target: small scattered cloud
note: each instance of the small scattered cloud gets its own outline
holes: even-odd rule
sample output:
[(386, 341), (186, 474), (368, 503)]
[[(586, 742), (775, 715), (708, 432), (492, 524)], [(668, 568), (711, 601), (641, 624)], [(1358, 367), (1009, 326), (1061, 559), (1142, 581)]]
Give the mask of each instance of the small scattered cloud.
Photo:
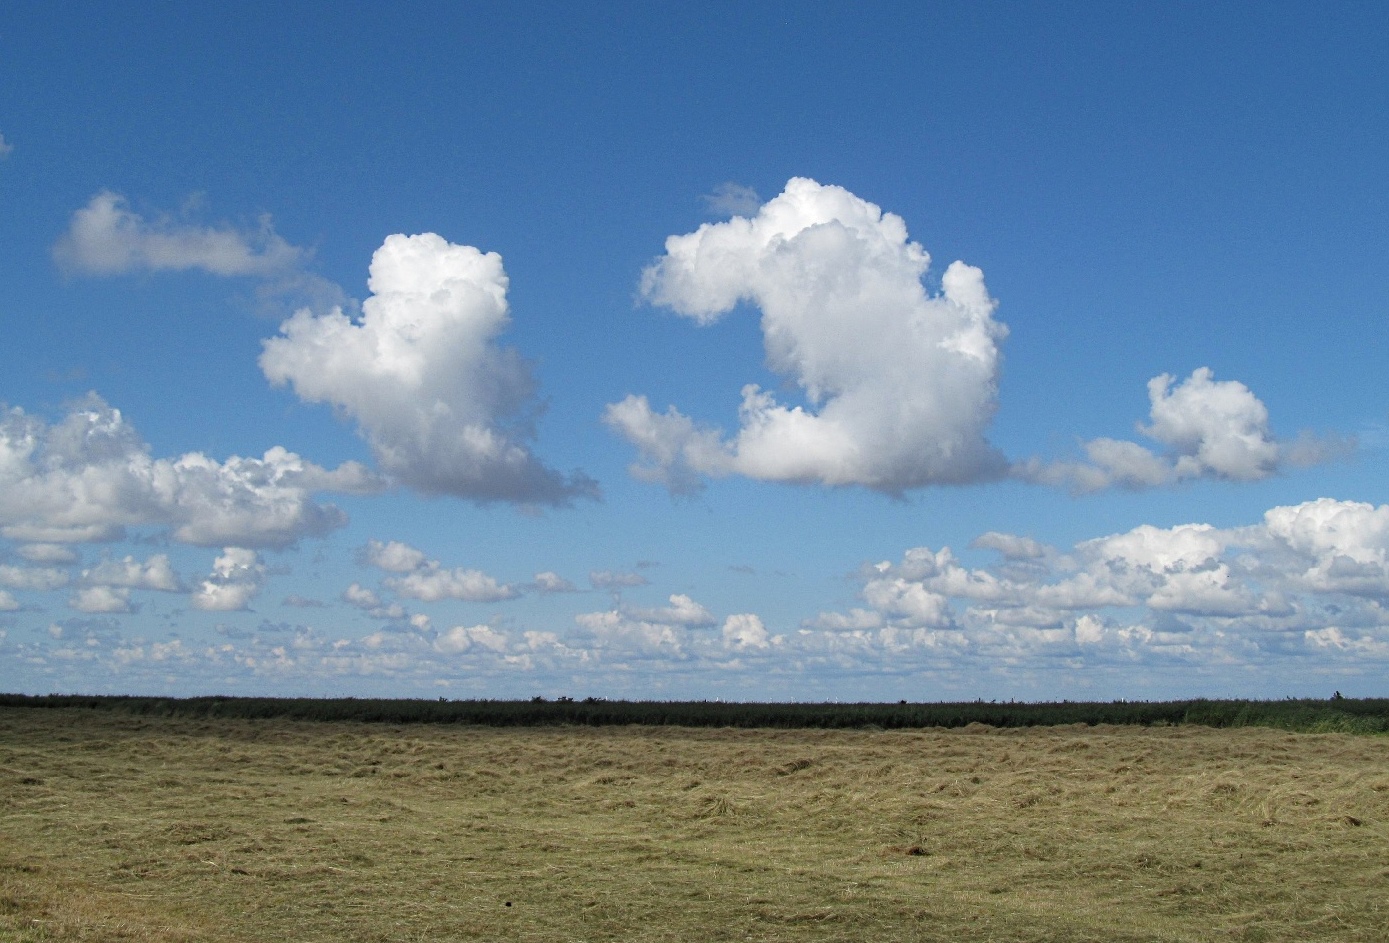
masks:
[(657, 412), (644, 395), (631, 395), (606, 407), (603, 421), (637, 448), (640, 459), (630, 470), (637, 479), (663, 484), (674, 493), (697, 492), (707, 478), (740, 475), (757, 480), (837, 486), (856, 485), (896, 495), (921, 486), (985, 481), (1004, 476), (1008, 464), (983, 436), (996, 408), (999, 347), (1008, 330), (992, 317), (996, 306), (978, 269), (956, 261), (943, 272), (941, 294), (929, 295), (923, 281), (931, 258), (919, 244), (909, 241), (904, 221), (844, 189), (794, 177), (779, 196), (760, 206), (755, 216), (702, 225), (696, 232), (668, 237), (664, 254), (642, 275), (641, 297), (703, 325), (712, 324), (746, 301), (759, 307), (767, 365), (801, 389), (805, 405), (786, 405), (754, 383), (741, 388), (740, 429), (732, 437), (671, 407)]
[(163, 554), (152, 555), (143, 564), (131, 555), (119, 560), (105, 559), (93, 568), (83, 571), (81, 579), (84, 585), (117, 588), (151, 590), (166, 592), (186, 592), (182, 581), (173, 570), (168, 556)]
[(624, 608), (625, 615), (644, 621), (670, 624), (693, 628), (713, 626), (717, 620), (704, 606), (696, 602), (689, 595), (675, 594), (669, 597), (669, 605), (665, 607), (646, 608), (633, 606)]
[(152, 221), (133, 211), (123, 195), (103, 190), (74, 214), (68, 229), (52, 249), (55, 259), (66, 272), (89, 275), (113, 275), (131, 273), (200, 270), (217, 276), (278, 276), (297, 270), (309, 257), (308, 251), (287, 242), (275, 232), (270, 217), (263, 215), (255, 228), (238, 228), (226, 224), (210, 227), (194, 225), (163, 216)]
[(576, 586), (570, 581), (551, 571), (536, 573), (530, 586), (534, 591), (543, 595), (578, 592)]
[(649, 579), (637, 572), (611, 571), (603, 571), (591, 571), (589, 575), (590, 584), (596, 589), (614, 592), (619, 592), (623, 589), (649, 585)]
[(617, 605), (611, 610), (578, 614), (574, 619), (581, 630), (580, 637), (565, 644), (567, 649), (575, 651), (574, 645), (589, 646), (593, 654), (604, 653), (613, 658), (638, 658), (718, 664), (729, 658), (769, 651), (784, 644), (784, 637), (771, 637), (760, 617), (751, 613), (733, 614), (721, 621), (704, 606), (686, 594), (671, 594), (668, 599), (669, 605), (660, 607)]
[(53, 590), (68, 585), (70, 578), (67, 571), (52, 567), (25, 567), (0, 564), (0, 588), (41, 592)]
[(434, 650), (444, 655), (455, 655), (479, 648), (494, 652), (504, 652), (508, 644), (508, 636), (486, 625), (455, 626), (438, 634), (433, 643)]
[(17, 550), (20, 556), (31, 563), (57, 565), (73, 564), (79, 560), (79, 556), (72, 548), (58, 544), (42, 543), (21, 545)]
[(364, 611), (373, 618), (392, 620), (403, 620), (409, 615), (398, 603), (386, 604), (375, 592), (356, 583), (352, 583), (342, 594), (342, 599), (351, 605)]
[(480, 570), (464, 568), (446, 568), (439, 561), (430, 559), (419, 549), (397, 541), (383, 542), (374, 539), (358, 552), (359, 561), (397, 575), (386, 578), (384, 585), (399, 595), (426, 602), (434, 602), (450, 599), (472, 602), (495, 602), (518, 598), (521, 593), (521, 587), (502, 583)]
[(748, 613), (729, 615), (724, 622), (721, 631), (723, 644), (726, 649), (737, 651), (758, 650), (765, 650), (771, 647), (772, 640), (760, 617), (755, 614)]
[(130, 599), (130, 592), (129, 588), (101, 585), (81, 587), (68, 602), (71, 609), (86, 613), (104, 613), (109, 614), (134, 612)]
[(426, 602), (435, 602), (446, 599), (489, 603), (517, 598), (521, 594), (515, 586), (504, 584), (482, 571), (462, 568), (445, 568), (437, 566), (424, 568), (403, 576), (389, 578), (384, 582), (391, 590), (402, 596)]
[(13, 145), (7, 142), (3, 134), (0, 134), (0, 160), (7, 158), (14, 150)]
[(369, 284), (371, 293), (355, 319), (340, 309), (320, 316), (305, 308), (281, 325), (279, 336), (264, 341), (259, 366), (273, 385), (290, 385), (303, 402), (328, 403), (354, 419), (381, 467), (401, 483), (424, 494), (457, 496), (481, 503), (504, 502), (534, 506), (564, 506), (579, 498), (597, 498), (597, 484), (579, 471), (565, 476), (542, 462), (528, 449), (539, 407), (529, 366), (514, 350), (495, 343), (509, 322), (508, 280), (500, 255), (449, 243), (435, 234), (389, 236), (372, 257)]
[(198, 585), (192, 596), (192, 603), (195, 608), (207, 611), (243, 611), (248, 609), (250, 601), (260, 593), (268, 570), (261, 562), (257, 553), (247, 548), (228, 547), (215, 559), (212, 573)]
[(622, 655), (634, 655), (665, 658), (686, 658), (689, 641), (688, 627), (681, 624), (646, 620), (618, 608), (609, 611), (582, 613), (575, 617), (575, 621), (586, 633), (588, 643), (600, 650), (614, 651)]
[(1137, 425), (1139, 433), (1163, 447), (1160, 452), (1131, 441), (1099, 437), (1083, 444), (1086, 462), (1044, 462), (1036, 458), (1015, 466), (1014, 475), (1037, 483), (1068, 486), (1073, 492), (1084, 493), (1115, 487), (1139, 491), (1207, 477), (1232, 481), (1257, 481), (1279, 473), (1285, 466), (1306, 467), (1347, 455), (1355, 449), (1354, 440), (1305, 433), (1293, 442), (1280, 442), (1270, 433), (1267, 407), (1247, 386), (1235, 380), (1217, 381), (1209, 368), (1203, 366), (1179, 383), (1168, 373), (1149, 380), (1150, 423)]
[(393, 573), (408, 573), (425, 565), (428, 561), (424, 552), (407, 544), (396, 541), (384, 542), (372, 539), (358, 553), (358, 558), (362, 563)]
[(290, 594), (283, 598), (281, 604), (287, 606), (295, 608), (326, 608), (327, 604), (324, 601), (307, 597), (297, 594)]
[(712, 192), (701, 197), (707, 211), (712, 215), (722, 217), (747, 217), (756, 214), (763, 202), (753, 188), (733, 182), (725, 182), (715, 187)]
[(978, 549), (993, 549), (1008, 560), (1036, 560), (1046, 556), (1047, 548), (1035, 539), (997, 532), (987, 532), (971, 542), (970, 547)]

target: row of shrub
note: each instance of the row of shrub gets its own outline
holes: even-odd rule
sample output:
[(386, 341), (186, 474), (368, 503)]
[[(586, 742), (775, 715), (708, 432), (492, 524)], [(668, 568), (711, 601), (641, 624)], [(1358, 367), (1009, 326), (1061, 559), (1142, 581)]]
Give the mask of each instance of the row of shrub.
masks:
[(710, 701), (611, 701), (602, 699), (458, 700), (315, 698), (85, 696), (0, 694), (0, 707), (101, 710), (140, 715), (206, 718), (283, 719), (405, 724), (420, 723), (507, 726), (584, 725), (632, 725), (759, 728), (954, 728), (976, 723), (1005, 728), (1079, 724), (1152, 725), (1195, 724), (1214, 727), (1263, 726), (1310, 732), (1382, 733), (1389, 731), (1389, 699), (1352, 699), (1334, 695), (1332, 699), (1138, 701), (1018, 703), (1013, 702), (905, 703), (749, 703)]

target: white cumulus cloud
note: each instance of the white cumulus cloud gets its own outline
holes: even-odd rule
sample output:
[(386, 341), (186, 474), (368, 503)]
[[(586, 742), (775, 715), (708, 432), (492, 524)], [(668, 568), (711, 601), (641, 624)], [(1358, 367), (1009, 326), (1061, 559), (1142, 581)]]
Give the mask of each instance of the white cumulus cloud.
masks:
[(255, 551), (238, 547), (226, 547), (221, 555), (215, 558), (212, 574), (202, 581), (192, 595), (192, 603), (195, 608), (210, 611), (239, 611), (247, 609), (251, 600), (261, 591), (266, 574), (266, 568)]
[(724, 622), (722, 629), (723, 646), (732, 650), (765, 650), (771, 647), (772, 641), (760, 617), (755, 614), (746, 613), (729, 615)]
[(618, 610), (577, 614), (575, 618), (577, 624), (586, 630), (595, 648), (615, 650), (622, 653), (659, 657), (685, 657), (688, 640), (688, 631), (685, 626), (643, 620), (632, 617)]
[(66, 585), (70, 581), (67, 571), (51, 567), (23, 567), (0, 564), (0, 587), (11, 589), (35, 591), (50, 591)]
[(535, 385), (526, 363), (512, 350), (495, 342), (509, 322), (507, 295), (509, 284), (500, 255), (449, 243), (436, 234), (388, 236), (372, 258), (369, 283), (371, 295), (362, 305), (361, 316), (353, 319), (339, 309), (320, 316), (305, 308), (281, 325), (279, 336), (265, 341), (259, 365), (273, 385), (290, 385), (302, 401), (329, 403), (355, 420), (382, 468), (404, 484), (425, 494), (449, 494), (481, 502), (507, 501), (522, 504), (563, 505), (579, 497), (597, 497), (596, 483), (579, 472), (566, 477), (543, 463), (528, 449), (535, 407)]
[(284, 547), (306, 537), (320, 536), (343, 525), (347, 518), (336, 506), (314, 502), (316, 492), (366, 493), (380, 487), (377, 478), (356, 462), (328, 471), (281, 447), (271, 448), (260, 458), (231, 457), (222, 463), (196, 452), (173, 458), (155, 458), (122, 414), (91, 393), (53, 426), (14, 407), (0, 414), (0, 535), (20, 542), (61, 543), (118, 539), (129, 526), (166, 526), (177, 541), (204, 546), (235, 545)]
[(373, 539), (362, 549), (360, 556), (362, 561), (369, 565), (393, 573), (407, 573), (427, 564), (427, 558), (424, 552), (407, 544), (397, 541), (384, 542)]
[(681, 594), (674, 594), (669, 597), (670, 606), (650, 608), (628, 607), (624, 610), (628, 616), (645, 621), (664, 623), (694, 628), (714, 625), (717, 621), (707, 609), (687, 595)]
[(666, 239), (666, 253), (643, 273), (642, 297), (702, 324), (711, 324), (745, 301), (759, 307), (768, 366), (803, 390), (806, 405), (785, 405), (753, 383), (742, 388), (741, 429), (731, 438), (670, 408), (664, 413), (653, 410), (645, 397), (634, 395), (608, 406), (604, 421), (638, 448), (641, 459), (632, 473), (682, 492), (697, 488), (704, 478), (737, 474), (768, 481), (862, 486), (893, 494), (931, 484), (972, 482), (1002, 476), (1007, 464), (983, 436), (995, 410), (1000, 342), (1006, 335), (979, 269), (955, 261), (943, 272), (940, 294), (930, 294), (922, 282), (930, 261), (925, 249), (909, 240), (904, 220), (840, 188), (797, 177), (750, 218), (739, 216)]
[(535, 591), (544, 594), (571, 593), (577, 591), (575, 585), (570, 581), (551, 571), (544, 571), (535, 574), (531, 586)]
[(101, 585), (81, 587), (68, 602), (72, 609), (86, 613), (98, 613), (111, 614), (132, 612), (133, 608), (130, 602), (130, 592), (129, 588)]
[(1324, 498), (1268, 510), (1258, 524), (1225, 529), (1198, 522), (1162, 528), (1144, 524), (1124, 532), (1081, 542), (1065, 553), (1030, 546), (1006, 535), (986, 535), (974, 544), (1005, 553), (1001, 566), (968, 568), (948, 549), (909, 549), (898, 563), (885, 562), (865, 568), (860, 595), (866, 606), (841, 613), (823, 613), (804, 627), (800, 647), (843, 652), (917, 651), (924, 657), (943, 650), (993, 663), (1031, 658), (1072, 658), (1083, 648), (1094, 657), (1177, 659), (1186, 663), (1235, 662), (1261, 657), (1306, 657), (1314, 651), (1343, 653), (1348, 657), (1384, 657), (1389, 644), (1389, 507)]
[(351, 605), (364, 611), (373, 618), (397, 620), (406, 618), (407, 612), (398, 604), (387, 604), (372, 590), (354, 582), (342, 594), (342, 599)]
[(1015, 474), (1024, 479), (1046, 484), (1067, 485), (1076, 492), (1092, 492), (1115, 486), (1135, 490), (1159, 487), (1193, 479), (1212, 478), (1235, 481), (1254, 481), (1269, 477), (1285, 467), (1315, 464), (1346, 453), (1354, 446), (1350, 441), (1306, 434), (1291, 442), (1281, 442), (1270, 433), (1267, 407), (1246, 385), (1234, 380), (1216, 381), (1210, 368), (1202, 367), (1180, 382), (1167, 373), (1149, 380), (1150, 422), (1136, 427), (1141, 434), (1163, 447), (1159, 452), (1133, 441), (1099, 438), (1083, 443), (1086, 462), (1045, 462), (1035, 459), (1015, 466)]
[(434, 650), (445, 655), (459, 654), (477, 648), (496, 653), (504, 652), (508, 644), (508, 636), (486, 625), (470, 626), (455, 626), (438, 634), (433, 643)]
[(520, 593), (514, 586), (502, 583), (482, 571), (462, 568), (444, 568), (436, 564), (399, 577), (385, 579), (385, 585), (400, 595), (426, 602), (434, 602), (446, 599), (453, 599), (471, 602), (495, 602), (516, 598)]
[(132, 556), (127, 556), (120, 560), (107, 559), (90, 569), (82, 571), (82, 583), (91, 586), (120, 587), (130, 589), (142, 589), (169, 592), (180, 592), (185, 590), (181, 580), (173, 570), (169, 557), (164, 554), (155, 554), (142, 563)]
[(72, 548), (58, 544), (44, 543), (34, 543), (21, 545), (17, 550), (20, 556), (29, 562), (43, 564), (71, 564), (78, 562), (79, 556)]
[(493, 602), (517, 598), (520, 594), (520, 587), (500, 582), (482, 571), (468, 568), (447, 568), (415, 547), (396, 541), (383, 542), (372, 539), (359, 553), (359, 559), (367, 564), (397, 575), (384, 580), (386, 587), (400, 595), (426, 602), (454, 599), (472, 602)]
[[(718, 619), (704, 606), (685, 594), (673, 594), (668, 597), (669, 606), (648, 608), (621, 604), (612, 610), (577, 614), (575, 618), (592, 649), (610, 651), (619, 656), (684, 659), (715, 656), (719, 638), (717, 634), (694, 631), (719, 625)], [(770, 644), (759, 618), (745, 613), (725, 620), (722, 636), (724, 649), (755, 650)]]

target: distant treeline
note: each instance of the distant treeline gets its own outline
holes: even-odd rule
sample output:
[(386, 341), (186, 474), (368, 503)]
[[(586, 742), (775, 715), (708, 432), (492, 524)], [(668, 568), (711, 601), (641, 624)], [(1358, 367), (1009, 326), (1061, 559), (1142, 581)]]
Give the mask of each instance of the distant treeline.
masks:
[(209, 697), (173, 698), (134, 696), (26, 695), (0, 694), (0, 707), (99, 710), (135, 715), (201, 718), (282, 719), (404, 724), (425, 723), (497, 726), (620, 725), (761, 728), (954, 728), (976, 723), (1003, 728), (1086, 724), (1140, 725), (1145, 726), (1193, 724), (1215, 727), (1265, 726), (1307, 732), (1383, 733), (1389, 730), (1389, 699), (1351, 699), (1336, 695), (1329, 699), (1140, 701), (1020, 703), (1011, 702), (905, 703), (748, 703), (713, 701), (611, 701), (598, 698), (512, 701), (500, 700)]

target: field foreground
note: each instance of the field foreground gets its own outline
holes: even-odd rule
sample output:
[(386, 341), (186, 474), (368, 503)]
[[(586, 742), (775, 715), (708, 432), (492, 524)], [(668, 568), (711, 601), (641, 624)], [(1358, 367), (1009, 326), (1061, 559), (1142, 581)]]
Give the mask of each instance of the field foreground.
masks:
[(1389, 921), (1389, 738), (1299, 734), (1263, 729), (1096, 727), (882, 731), (445, 727), (136, 717), (91, 711), (0, 709), (0, 941), (402, 941), (1007, 940), (1012, 941), (1383, 940)]

